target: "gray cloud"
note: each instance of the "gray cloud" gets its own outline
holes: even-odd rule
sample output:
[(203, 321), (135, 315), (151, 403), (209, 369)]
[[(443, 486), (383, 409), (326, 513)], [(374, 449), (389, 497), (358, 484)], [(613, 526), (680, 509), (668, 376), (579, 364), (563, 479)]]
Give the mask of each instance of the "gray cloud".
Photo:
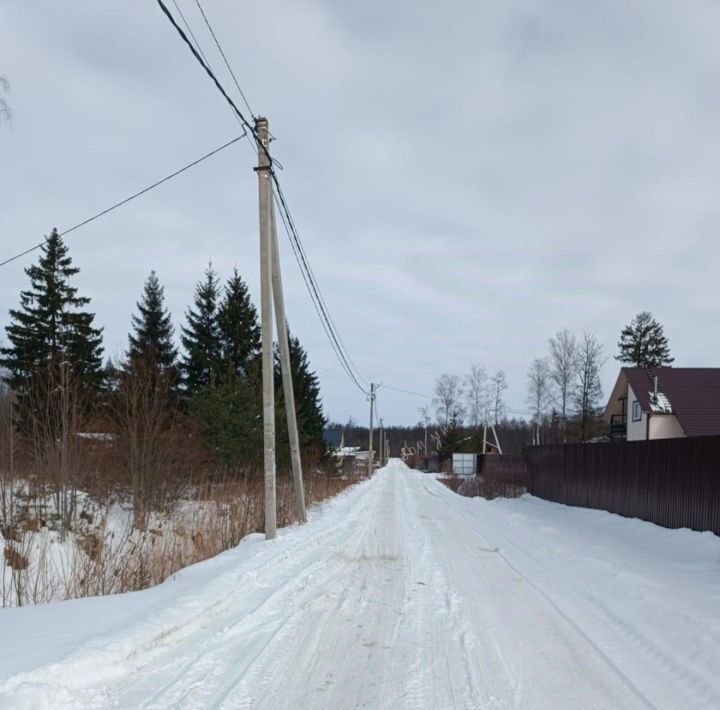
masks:
[[(711, 326), (716, 315), (720, 168), (720, 49), (716, 37), (720, 10), (705, 1), (580, 3), (548, 0), (358, 3), (311, 0), (250, 4), (206, 0), (206, 6), (254, 109), (270, 116), (275, 152), (286, 168), (281, 177), (313, 265), (352, 357), (367, 378), (426, 392), (441, 372), (463, 372), (475, 361), (508, 371), (510, 407), (524, 410), (525, 373), (532, 358), (545, 352), (547, 337), (564, 327), (595, 332), (613, 355), (619, 330), (639, 309), (651, 309), (664, 324), (678, 365), (715, 365), (720, 338)], [(0, 228), (3, 256), (20, 250), (56, 226), (63, 229), (238, 134), (239, 127), (152, 2), (0, 4), (0, 70), (12, 83), (13, 126), (0, 126)], [(238, 146), (70, 238), (82, 288), (91, 295), (111, 351), (124, 349), (129, 319), (148, 270), (158, 269), (177, 325), (209, 257), (224, 276), (236, 264), (257, 296), (256, 186), (251, 150)], [(320, 376), (329, 416), (365, 418), (365, 402), (345, 379), (326, 342), (286, 244), (282, 245), (290, 319)], [(385, 391), (380, 405), (386, 420), (411, 422), (421, 401)], [(14, 306), (25, 279), (20, 262), (0, 273), (0, 311)], [(190, 2), (182, 3), (216, 68), (221, 66)], [(617, 369), (609, 362), (603, 373), (607, 390)]]

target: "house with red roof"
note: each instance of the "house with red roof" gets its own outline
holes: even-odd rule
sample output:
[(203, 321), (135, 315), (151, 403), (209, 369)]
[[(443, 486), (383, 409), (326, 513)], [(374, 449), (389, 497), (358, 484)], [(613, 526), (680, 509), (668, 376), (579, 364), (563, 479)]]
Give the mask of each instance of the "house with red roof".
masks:
[(720, 435), (720, 368), (655, 368), (623, 367), (620, 372), (602, 418), (610, 424), (610, 438), (628, 441), (713, 435)]

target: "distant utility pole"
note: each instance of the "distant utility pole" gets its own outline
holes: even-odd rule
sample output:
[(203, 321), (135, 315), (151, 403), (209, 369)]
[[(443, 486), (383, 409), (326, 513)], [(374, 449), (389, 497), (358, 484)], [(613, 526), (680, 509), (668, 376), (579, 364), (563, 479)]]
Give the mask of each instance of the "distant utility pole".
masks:
[(368, 476), (372, 475), (373, 469), (373, 460), (374, 456), (373, 445), (373, 425), (374, 413), (375, 391), (375, 384), (370, 382), (370, 410), (369, 433), (368, 467)]
[(289, 354), (289, 347), (274, 212), (268, 122), (266, 118), (260, 116), (256, 121), (256, 134), (258, 151), (258, 165), (256, 169), (259, 185), (261, 297), (262, 355), (263, 426), (265, 500), (265, 539), (275, 538), (277, 533), (276, 489), (275, 408), (273, 350), (273, 303), (276, 315), (284, 396), (286, 405), (297, 513), (299, 520), (305, 521), (304, 496)]

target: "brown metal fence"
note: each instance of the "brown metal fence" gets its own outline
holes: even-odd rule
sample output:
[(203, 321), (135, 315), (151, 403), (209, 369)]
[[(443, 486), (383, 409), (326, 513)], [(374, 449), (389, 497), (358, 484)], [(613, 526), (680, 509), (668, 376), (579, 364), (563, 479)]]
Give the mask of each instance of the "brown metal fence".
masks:
[(720, 435), (647, 441), (538, 446), (530, 448), (528, 458), (528, 491), (541, 498), (566, 504), (606, 510), (628, 517), (636, 517), (670, 528), (686, 527), (697, 530), (710, 530), (720, 535)]

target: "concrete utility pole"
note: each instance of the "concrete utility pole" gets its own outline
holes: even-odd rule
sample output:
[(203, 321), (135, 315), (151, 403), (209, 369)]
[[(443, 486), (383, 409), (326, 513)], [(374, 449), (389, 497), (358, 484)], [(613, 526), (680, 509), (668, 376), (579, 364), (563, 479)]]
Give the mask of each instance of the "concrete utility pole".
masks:
[(273, 343), (272, 254), (272, 198), (271, 165), (269, 154), (269, 141), (268, 120), (259, 116), (256, 120), (256, 135), (258, 151), (258, 165), (257, 170), (259, 185), (260, 251), (261, 312), (262, 344), (262, 376), (264, 448), (265, 520), (265, 539), (274, 539), (277, 533), (276, 506), (276, 478)]
[(373, 445), (373, 425), (374, 413), (375, 391), (375, 384), (370, 382), (370, 410), (369, 433), (368, 467), (368, 476), (372, 475), (373, 471), (373, 460), (374, 456)]
[(277, 532), (276, 491), (275, 406), (273, 347), (273, 304), (275, 310), (281, 366), (281, 370), (288, 428), (297, 517), (300, 522), (305, 522), (306, 516), (300, 452), (290, 360), (287, 323), (285, 309), (273, 198), (268, 122), (266, 118), (260, 117), (255, 120), (258, 149), (258, 165), (260, 229), (261, 298), (262, 354), (265, 497), (265, 529), (266, 539), (275, 538)]
[(287, 321), (285, 311), (275, 213), (273, 206), (271, 205), (272, 247), (272, 287), (280, 355), (282, 380), (287, 422), (297, 517), (300, 522), (306, 522), (306, 513), (302, 469), (291, 368)]

